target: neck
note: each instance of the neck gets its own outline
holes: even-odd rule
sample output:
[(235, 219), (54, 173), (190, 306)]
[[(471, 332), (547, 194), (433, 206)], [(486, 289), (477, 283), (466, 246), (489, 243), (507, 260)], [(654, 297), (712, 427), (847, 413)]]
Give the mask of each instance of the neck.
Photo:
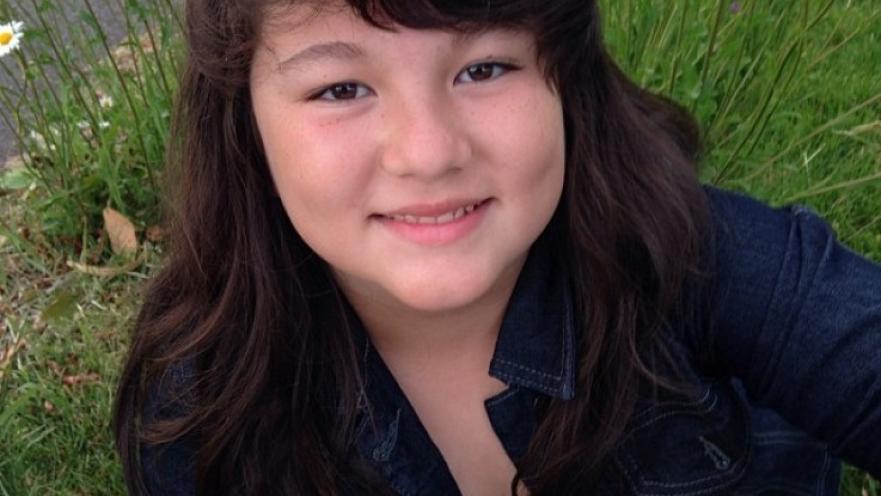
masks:
[(430, 312), (421, 311), (356, 292), (344, 292), (364, 325), (373, 345), (391, 369), (435, 370), (440, 364), (447, 368), (453, 365), (486, 373), (492, 356), (505, 311), (525, 258), (505, 272), (488, 292), (464, 307)]

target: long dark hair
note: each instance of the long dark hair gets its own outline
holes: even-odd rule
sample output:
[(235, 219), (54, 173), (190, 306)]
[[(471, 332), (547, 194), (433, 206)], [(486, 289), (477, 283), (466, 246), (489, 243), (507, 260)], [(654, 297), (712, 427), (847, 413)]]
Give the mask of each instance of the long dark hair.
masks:
[[(361, 381), (354, 339), (346, 321), (345, 301), (333, 283), (326, 265), (297, 235), (275, 195), (249, 100), (248, 76), (261, 25), (269, 9), (294, 4), (295, 0), (187, 0), (187, 59), (178, 98), (168, 173), (174, 191), (173, 238), (167, 264), (149, 286), (120, 382), (114, 416), (114, 428), (130, 492), (144, 493), (139, 455), (141, 446), (194, 439), (197, 488), (204, 494), (386, 494), (391, 492), (355, 454), (353, 440)], [(515, 462), (518, 477), (534, 495), (581, 494), (595, 483), (625, 431), (645, 383), (664, 383), (649, 364), (661, 348), (659, 331), (670, 314), (678, 309), (684, 288), (699, 262), (706, 219), (704, 195), (694, 172), (700, 143), (693, 119), (674, 104), (635, 86), (615, 65), (602, 45), (598, 10), (593, 0), (499, 0), (489, 1), (396, 0), (348, 0), (348, 5), (366, 21), (386, 30), (394, 25), (466, 31), (498, 26), (524, 28), (536, 34), (538, 52), (549, 81), (561, 93), (566, 131), (566, 174), (563, 196), (553, 221), (559, 228), (558, 251), (568, 256), (579, 326), (576, 398), (568, 401), (550, 400), (537, 404), (539, 423), (525, 455)], [(146, 398), (159, 396), (164, 404), (145, 417)]]

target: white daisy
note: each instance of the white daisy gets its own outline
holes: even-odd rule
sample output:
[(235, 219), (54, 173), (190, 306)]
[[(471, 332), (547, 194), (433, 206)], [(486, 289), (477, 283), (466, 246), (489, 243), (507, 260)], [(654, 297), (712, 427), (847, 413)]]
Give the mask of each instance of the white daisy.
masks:
[(20, 44), (22, 36), (22, 31), (23, 23), (18, 21), (0, 24), (0, 57), (5, 56), (13, 50), (18, 48)]

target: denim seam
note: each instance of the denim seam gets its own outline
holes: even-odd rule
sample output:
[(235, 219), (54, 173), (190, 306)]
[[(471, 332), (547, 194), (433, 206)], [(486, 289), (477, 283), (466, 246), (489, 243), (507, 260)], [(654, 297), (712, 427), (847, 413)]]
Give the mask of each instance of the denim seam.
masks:
[(788, 317), (792, 312), (788, 312), (781, 324), (779, 313), (771, 315), (775, 309), (779, 312), (786, 308), (787, 301), (781, 293), (787, 269), (793, 262), (794, 254), (790, 248), (794, 243), (793, 239), (796, 235), (797, 219), (792, 218), (786, 235), (785, 250), (779, 264), (765, 315), (760, 326), (760, 335), (766, 335), (770, 326), (775, 326), (783, 329), (775, 333), (776, 338), (771, 344), (771, 354), (768, 363), (766, 363), (758, 385), (758, 391), (766, 391), (776, 374), (775, 370), (779, 365), (782, 348), (786, 340)]
[(790, 446), (805, 446), (804, 440), (789, 439), (787, 440), (771, 441), (755, 440), (754, 438), (754, 443), (759, 446), (789, 445)]
[[(662, 487), (673, 488), (677, 486), (688, 485), (692, 485), (699, 482), (703, 482), (712, 479), (721, 477), (725, 475), (729, 472), (733, 472), (736, 467), (737, 469), (740, 463), (737, 463), (732, 465), (730, 469), (723, 473), (718, 474), (714, 476), (704, 478), (698, 481), (694, 481), (687, 483), (675, 484), (653, 483), (646, 483), (640, 476), (640, 480), (645, 486), (650, 484)], [(679, 496), (696, 496), (702, 494), (711, 493), (721, 489), (717, 486), (695, 490), (684, 493), (679, 493)], [(638, 496), (671, 496), (663, 493), (648, 493), (638, 492)], [(629, 472), (625, 469), (623, 473), (632, 486), (635, 486), (634, 481)]]
[(709, 404), (702, 408), (698, 408), (683, 410), (685, 409), (668, 411), (656, 416), (641, 424), (633, 428), (633, 433), (655, 423), (660, 420), (670, 416), (685, 413), (705, 413), (711, 411), (718, 401), (718, 397), (714, 397), (712, 401)]
[[(573, 371), (574, 361), (571, 356), (575, 351), (575, 345), (573, 335), (572, 323), (574, 322), (574, 318), (572, 314), (572, 304), (564, 304), (565, 314), (565, 319), (563, 325), (562, 354), (563, 360), (561, 375), (561, 382), (564, 378), (569, 379), (573, 378)], [(563, 394), (567, 397), (574, 396), (574, 391), (569, 390), (575, 388), (571, 384), (571, 380), (566, 380), (563, 384)]]
[[(805, 260), (804, 253), (799, 249), (799, 259), (793, 259), (796, 255), (790, 247), (795, 246), (800, 248), (805, 244), (807, 231), (804, 225), (811, 220), (812, 211), (806, 207), (798, 205), (790, 208), (792, 220), (787, 238), (786, 249), (775, 284), (769, 308), (783, 308), (788, 310), (782, 321), (778, 324), (782, 327), (773, 346), (772, 361), (767, 369), (760, 389), (765, 390), (772, 378), (776, 376), (776, 370), (780, 365), (781, 358), (784, 353), (783, 348), (793, 333), (793, 329), (799, 323), (804, 307), (803, 303), (814, 289), (816, 280), (821, 264), (810, 264)], [(785, 299), (780, 294), (780, 287), (786, 268), (792, 264), (797, 264), (799, 277), (795, 282), (795, 294)], [(763, 333), (768, 323), (767, 315), (762, 327)], [(824, 256), (828, 246), (829, 240), (825, 239)], [(802, 283), (806, 286), (802, 290)]]
[(699, 399), (692, 401), (672, 401), (657, 403), (653, 405), (645, 411), (641, 412), (633, 417), (633, 421), (637, 421), (641, 418), (657, 412), (657, 410), (669, 407), (692, 407), (697, 408), (709, 398), (710, 393), (710, 389), (706, 389), (703, 395)]
[(502, 358), (497, 358), (497, 361), (502, 364), (526, 371), (536, 374), (542, 377), (548, 378), (558, 382), (561, 380), (561, 375), (554, 375), (544, 372), (519, 364), (506, 360)]
[[(784, 483), (775, 482), (773, 483), (766, 483), (761, 486), (761, 490), (763, 491), (778, 491), (790, 496), (799, 496), (801, 495), (806, 496), (810, 493), (804, 491), (803, 487), (793, 485), (789, 485)], [(751, 493), (735, 493), (735, 496), (751, 496), (755, 493), (749, 492)]]
[(501, 371), (496, 371), (496, 375), (501, 379), (519, 383), (525, 386), (536, 389), (549, 394), (550, 395), (556, 395), (559, 391), (555, 391), (553, 387), (546, 384), (544, 384), (528, 379)]
[(808, 444), (813, 445), (820, 445), (821, 443), (804, 434), (792, 432), (773, 432), (769, 433), (757, 433), (752, 436), (754, 442), (759, 445), (787, 444), (788, 445), (804, 445)]

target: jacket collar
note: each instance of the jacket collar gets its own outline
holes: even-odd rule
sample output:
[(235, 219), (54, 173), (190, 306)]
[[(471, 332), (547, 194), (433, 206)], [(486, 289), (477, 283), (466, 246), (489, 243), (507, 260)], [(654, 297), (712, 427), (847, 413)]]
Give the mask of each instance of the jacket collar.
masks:
[(489, 370), (490, 375), (507, 383), (534, 390), (549, 396), (567, 400), (574, 397), (575, 372), (574, 316), (572, 299), (561, 252), (557, 253), (544, 235), (534, 245), (521, 272), (504, 317)]

